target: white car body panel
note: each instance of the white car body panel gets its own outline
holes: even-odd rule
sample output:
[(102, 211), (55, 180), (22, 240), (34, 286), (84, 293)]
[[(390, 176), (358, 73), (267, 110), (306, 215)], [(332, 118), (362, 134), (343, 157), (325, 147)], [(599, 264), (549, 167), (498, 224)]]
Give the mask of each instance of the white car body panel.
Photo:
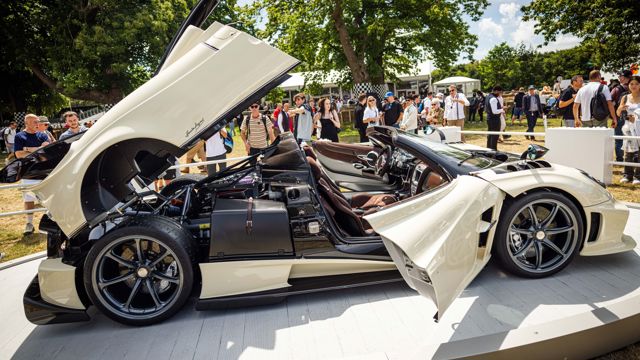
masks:
[(199, 299), (203, 299), (251, 293), (289, 287), (288, 279), (324, 276), (393, 270), (397, 267), (392, 262), (350, 259), (293, 259), (256, 260), (203, 263), (199, 264), (202, 276), (202, 287)]
[[(491, 243), (487, 242), (484, 246), (479, 247), (480, 233), (488, 231), (487, 241), (492, 238), (495, 228), (490, 225), (497, 220), (505, 194), (487, 181), (471, 176), (460, 176), (449, 183), (428, 193), (409, 199), (383, 210), (365, 217), (372, 227), (383, 239), (387, 248), (407, 283), (423, 295), (432, 299), (437, 304), (439, 317), (482, 269), (489, 260)], [(482, 213), (493, 207), (491, 222), (481, 221)], [(419, 282), (425, 271), (429, 279), (420, 286), (410, 277), (415, 277)], [(402, 254), (395, 250), (393, 245), (402, 250)], [(409, 265), (405, 255), (413, 263)]]
[(189, 31), (190, 38), (171, 52), (172, 63), (166, 65), (161, 72), (117, 104), (108, 112), (80, 139), (73, 143), (65, 157), (46, 179), (31, 189), (46, 208), (65, 234), (70, 235), (82, 228), (87, 221), (83, 213), (81, 197), (82, 182), (92, 161), (108, 148), (126, 140), (151, 138), (184, 148), (202, 132), (257, 91), (283, 75), (297, 64), (298, 60), (243, 32), (215, 23), (210, 29), (216, 30), (205, 42), (200, 41), (208, 32), (202, 32), (194, 43), (198, 30)]
[(38, 269), (38, 279), (41, 297), (50, 304), (72, 309), (84, 310), (85, 308), (78, 294), (76, 287), (76, 267), (70, 265), (64, 264), (60, 258), (54, 259), (46, 259), (41, 262)]
[(575, 198), (585, 207), (600, 204), (611, 200), (612, 198), (609, 192), (584, 175), (577, 169), (555, 164), (552, 164), (550, 168), (545, 168), (517, 171), (503, 174), (499, 174), (490, 169), (478, 172), (475, 175), (490, 182), (511, 196), (515, 197), (527, 191), (538, 188), (554, 188), (559, 189), (568, 193)]

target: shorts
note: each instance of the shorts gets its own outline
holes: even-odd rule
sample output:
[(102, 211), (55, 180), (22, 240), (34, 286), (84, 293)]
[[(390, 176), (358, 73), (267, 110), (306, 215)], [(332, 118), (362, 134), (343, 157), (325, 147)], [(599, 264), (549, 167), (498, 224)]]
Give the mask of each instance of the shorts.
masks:
[[(29, 191), (23, 191), (23, 201), (26, 202), (35, 202), (38, 200), (37, 199), (33, 193)], [(37, 184), (38, 184), (42, 181), (38, 180), (35, 180), (25, 179), (20, 182), (24, 185), (31, 186)]]
[(513, 116), (518, 117), (522, 117), (520, 116), (524, 115), (523, 109), (520, 107), (514, 107), (513, 110)]

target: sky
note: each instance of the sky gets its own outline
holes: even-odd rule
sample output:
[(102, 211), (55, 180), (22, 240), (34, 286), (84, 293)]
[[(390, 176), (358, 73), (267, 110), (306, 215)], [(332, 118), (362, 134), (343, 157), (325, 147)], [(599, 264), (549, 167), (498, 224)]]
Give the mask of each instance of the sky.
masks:
[[(467, 17), (466, 20), (470, 26), (470, 33), (477, 35), (479, 38), (474, 55), (474, 59), (480, 59), (487, 55), (488, 51), (496, 45), (502, 42), (506, 42), (510, 45), (513, 46), (523, 43), (527, 46), (531, 46), (536, 47), (543, 44), (543, 38), (539, 35), (534, 35), (534, 22), (522, 20), (521, 6), (525, 5), (531, 2), (530, 0), (493, 0), (485, 10), (484, 14), (480, 20), (475, 22)], [(574, 36), (568, 35), (560, 35), (556, 41), (540, 48), (540, 51), (549, 51), (565, 49), (573, 47), (580, 43), (580, 39)]]

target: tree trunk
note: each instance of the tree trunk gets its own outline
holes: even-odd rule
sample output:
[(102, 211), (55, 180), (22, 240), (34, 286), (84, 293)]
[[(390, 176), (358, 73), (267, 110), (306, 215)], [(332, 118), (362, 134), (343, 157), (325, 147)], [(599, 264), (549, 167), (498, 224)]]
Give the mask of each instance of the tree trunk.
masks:
[(39, 66), (32, 64), (31, 63), (30, 68), (34, 75), (48, 87), (53, 90), (73, 99), (93, 101), (97, 103), (106, 104), (111, 104), (116, 103), (123, 98), (123, 93), (119, 88), (113, 87), (109, 90), (105, 92), (93, 89), (89, 89), (74, 91), (68, 91), (58, 84), (56, 80), (47, 75)]
[(331, 15), (337, 31), (339, 39), (352, 74), (354, 83), (369, 83), (369, 75), (364, 62), (364, 57), (357, 54), (351, 41), (342, 13), (342, 0), (336, 0), (333, 11)]
[(385, 84), (383, 61), (383, 57), (381, 53), (378, 55), (374, 56), (374, 61), (377, 66), (379, 70), (377, 73), (372, 76), (371, 77), (371, 81), (373, 84), (380, 85)]

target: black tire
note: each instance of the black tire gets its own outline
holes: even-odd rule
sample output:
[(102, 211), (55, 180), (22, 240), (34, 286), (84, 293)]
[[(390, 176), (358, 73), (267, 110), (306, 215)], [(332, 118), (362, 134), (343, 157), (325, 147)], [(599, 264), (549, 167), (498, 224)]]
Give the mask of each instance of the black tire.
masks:
[(195, 184), (206, 177), (204, 175), (196, 174), (186, 174), (181, 176), (180, 176), (173, 180), (163, 188), (161, 189), (160, 194), (164, 196), (169, 196), (173, 194), (178, 190), (187, 185)]
[(505, 202), (495, 234), (493, 247), (497, 258), (504, 269), (516, 275), (528, 278), (540, 278), (549, 276), (560, 271), (570, 263), (579, 251), (583, 240), (584, 226), (580, 211), (572, 201), (562, 194), (544, 191), (529, 194), (510, 202)]
[(83, 272), (83, 280), (86, 291), (93, 304), (108, 317), (123, 324), (141, 326), (157, 323), (170, 317), (180, 310), (190, 295), (194, 280), (194, 269), (195, 249), (193, 236), (179, 224), (169, 218), (158, 216), (144, 216), (128, 220), (96, 242), (89, 252), (85, 260)]

